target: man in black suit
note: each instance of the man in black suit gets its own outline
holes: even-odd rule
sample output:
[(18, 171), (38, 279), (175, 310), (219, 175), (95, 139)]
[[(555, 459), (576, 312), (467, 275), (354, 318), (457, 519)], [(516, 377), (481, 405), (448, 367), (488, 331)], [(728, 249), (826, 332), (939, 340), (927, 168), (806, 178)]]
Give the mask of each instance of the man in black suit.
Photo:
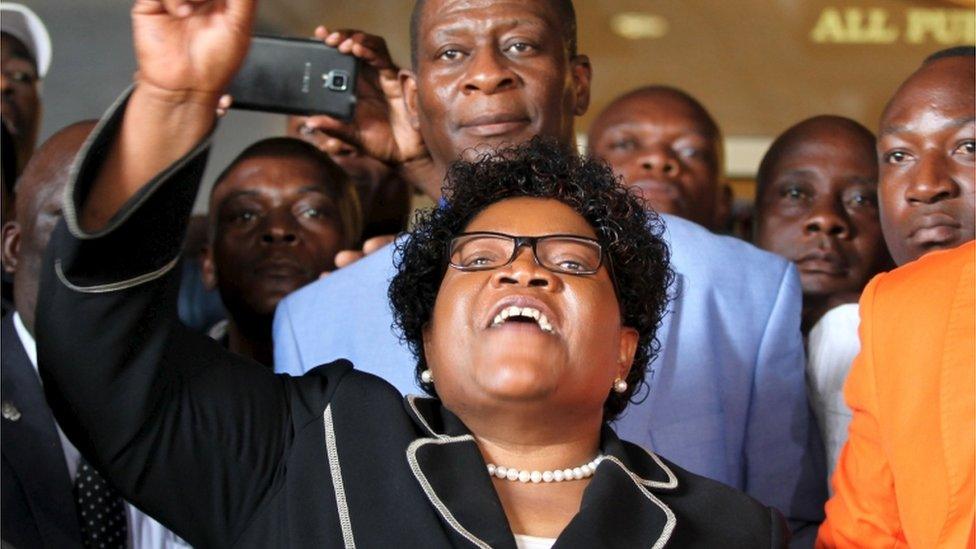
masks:
[(4, 349), (2, 355), (2, 401), (0, 405), (2, 452), (2, 507), (2, 539), (16, 547), (73, 547), (82, 545), (80, 524), (73, 495), (69, 462), (77, 463), (77, 452), (63, 437), (45, 400), (36, 369), (36, 346), (33, 339), (34, 311), (37, 297), (39, 272), (44, 249), (52, 231), (61, 214), (62, 191), (66, 183), (71, 160), (92, 128), (92, 123), (79, 123), (64, 129), (49, 140), (29, 165), (19, 182), (16, 197), (16, 219), (3, 226), (3, 248), (4, 270), (13, 275), (15, 311), (3, 318), (0, 328)]
[[(62, 216), (63, 194), (73, 159), (94, 127), (95, 121), (85, 121), (66, 127), (50, 138), (32, 157), (18, 182), (15, 203), (15, 220), (3, 225), (3, 268), (13, 276), (15, 310), (0, 321), (0, 336), (3, 346), (0, 368), (2, 375), (0, 406), (0, 496), (0, 536), (4, 542), (18, 548), (59, 548), (81, 547), (97, 533), (105, 547), (135, 547), (176, 548), (185, 546), (183, 541), (141, 512), (124, 504), (81, 459), (78, 451), (61, 432), (45, 399), (37, 371), (36, 346), (33, 335), (39, 276), (44, 250), (55, 226)], [(79, 496), (79, 491), (93, 493), (94, 499)], [(96, 519), (103, 512), (103, 521)]]

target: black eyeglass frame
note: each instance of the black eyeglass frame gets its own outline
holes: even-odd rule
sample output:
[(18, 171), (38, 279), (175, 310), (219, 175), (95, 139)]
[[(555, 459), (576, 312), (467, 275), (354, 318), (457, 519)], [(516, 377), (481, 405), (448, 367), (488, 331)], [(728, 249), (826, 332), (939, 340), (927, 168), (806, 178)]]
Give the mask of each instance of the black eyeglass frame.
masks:
[[(533, 237), (529, 236), (520, 236), (491, 231), (475, 231), (456, 234), (446, 244), (446, 262), (452, 268), (464, 272), (484, 271), (498, 269), (509, 265), (514, 261), (522, 247), (529, 246), (536, 264), (552, 272), (577, 276), (591, 276), (597, 274), (600, 268), (605, 262), (615, 291), (618, 289), (612, 266), (612, 259), (603, 246), (597, 239), (571, 234), (551, 234)], [(537, 247), (538, 242), (556, 238), (576, 240), (595, 244), (599, 252), (599, 261), (595, 269), (584, 271), (574, 271), (553, 269), (542, 262), (538, 256)], [(487, 267), (467, 267), (454, 264), (451, 259), (454, 248), (454, 244), (458, 239), (472, 236), (487, 236), (504, 238), (515, 242), (511, 256), (503, 264)]]

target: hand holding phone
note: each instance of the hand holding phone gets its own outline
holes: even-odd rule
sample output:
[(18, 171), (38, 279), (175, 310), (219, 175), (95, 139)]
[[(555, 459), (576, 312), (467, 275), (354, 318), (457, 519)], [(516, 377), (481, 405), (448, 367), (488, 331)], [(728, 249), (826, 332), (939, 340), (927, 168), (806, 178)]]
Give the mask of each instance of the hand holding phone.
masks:
[(340, 52), (318, 40), (262, 36), (255, 36), (242, 66), (226, 92), (233, 97), (232, 108), (295, 114), (324, 114), (347, 121), (352, 119), (356, 103), (356, 89), (358, 62), (354, 56)]
[(418, 130), (411, 123), (404, 99), (400, 78), (401, 71), (394, 62), (382, 37), (352, 29), (331, 30), (320, 25), (315, 32), (315, 36), (342, 53), (349, 53), (361, 60), (360, 75), (357, 92), (358, 100), (356, 116), (353, 124), (344, 124), (322, 117), (314, 117), (316, 129), (361, 149), (368, 155), (388, 164), (400, 164), (429, 156)]

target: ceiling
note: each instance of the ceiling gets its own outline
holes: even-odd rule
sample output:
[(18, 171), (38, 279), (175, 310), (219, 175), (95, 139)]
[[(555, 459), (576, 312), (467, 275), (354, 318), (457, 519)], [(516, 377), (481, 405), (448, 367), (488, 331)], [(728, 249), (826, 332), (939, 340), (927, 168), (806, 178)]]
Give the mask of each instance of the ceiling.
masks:
[[(581, 52), (589, 54), (594, 69), (593, 102), (579, 129), (585, 130), (591, 118), (617, 94), (645, 84), (662, 83), (681, 87), (700, 99), (719, 121), (727, 136), (770, 138), (803, 118), (824, 113), (847, 115), (873, 128), (887, 98), (897, 85), (930, 53), (954, 45), (976, 42), (976, 15), (970, 0), (576, 0)], [(355, 3), (332, 0), (263, 1), (259, 9), (260, 27), (297, 35), (309, 35), (317, 23), (362, 29), (386, 37), (397, 63), (408, 62), (408, 22), (412, 2), (401, 0), (361, 0)]]

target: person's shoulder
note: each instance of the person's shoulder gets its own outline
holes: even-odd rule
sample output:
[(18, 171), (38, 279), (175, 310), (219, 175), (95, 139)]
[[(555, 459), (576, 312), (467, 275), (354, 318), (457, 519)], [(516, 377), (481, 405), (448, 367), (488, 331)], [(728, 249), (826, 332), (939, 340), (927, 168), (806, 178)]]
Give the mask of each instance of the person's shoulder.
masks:
[(378, 299), (386, 303), (386, 288), (395, 271), (393, 260), (394, 244), (389, 244), (346, 267), (342, 268), (291, 293), (282, 300), (283, 308), (298, 310), (310, 308), (320, 310), (325, 301), (330, 307), (339, 304), (350, 303), (358, 308), (363, 306), (363, 299)]
[(657, 456), (677, 477), (677, 487), (670, 495), (662, 495), (662, 499), (674, 510), (679, 518), (673, 541), (676, 546), (691, 546), (706, 545), (714, 540), (722, 540), (723, 545), (729, 547), (748, 547), (777, 546), (787, 540), (789, 536), (785, 520), (777, 510), (766, 506), (743, 492), (720, 482), (690, 472), (662, 457)]
[[(715, 234), (699, 224), (672, 215), (662, 214), (660, 217), (664, 224), (664, 238), (669, 244), (672, 255), (672, 260), (679, 272), (683, 266), (693, 266), (699, 271), (713, 274), (717, 277), (739, 280), (747, 284), (750, 278), (765, 274), (778, 280), (782, 278), (789, 265), (787, 260), (775, 254), (763, 250), (748, 242), (731, 236)], [(730, 272), (730, 269), (747, 269), (747, 272)]]
[(739, 490), (720, 482), (691, 472), (672, 462), (663, 456), (657, 455), (657, 458), (677, 477), (677, 486), (676, 495), (694, 500), (697, 504), (704, 505), (703, 509), (720, 505), (728, 505), (749, 511), (761, 511), (769, 509), (750, 496)]
[(971, 271), (976, 260), (976, 241), (971, 241), (955, 248), (930, 252), (918, 259), (901, 266), (891, 271), (877, 275), (871, 283), (880, 294), (896, 295), (902, 292), (917, 293), (921, 287), (929, 287), (947, 285), (951, 291), (959, 281), (957, 277), (967, 268)]
[(298, 408), (292, 411), (297, 412), (296, 417), (300, 416), (299, 423), (320, 418), (326, 405), (351, 400), (360, 400), (370, 403), (374, 410), (389, 409), (397, 410), (402, 408), (403, 396), (395, 387), (385, 380), (373, 374), (359, 370), (348, 360), (340, 359), (310, 369), (301, 376), (280, 375), (291, 385)]
[(318, 384), (324, 381), (334, 386), (336, 390), (349, 390), (382, 393), (395, 396), (397, 400), (401, 400), (402, 396), (397, 389), (384, 379), (371, 373), (356, 369), (355, 365), (350, 360), (340, 359), (328, 363), (322, 364), (310, 369), (300, 376), (287, 376), (296, 383), (301, 384), (305, 383)]

